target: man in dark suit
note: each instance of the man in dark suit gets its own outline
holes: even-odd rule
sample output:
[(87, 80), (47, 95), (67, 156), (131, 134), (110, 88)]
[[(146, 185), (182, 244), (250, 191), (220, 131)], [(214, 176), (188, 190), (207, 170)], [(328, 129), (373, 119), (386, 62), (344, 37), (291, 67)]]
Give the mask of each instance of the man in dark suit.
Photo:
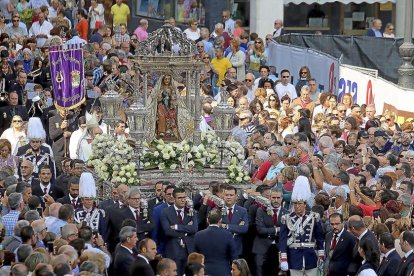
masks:
[(43, 203), (43, 199), (46, 194), (50, 195), (55, 201), (59, 198), (63, 197), (64, 195), (63, 191), (62, 191), (57, 187), (51, 183), (52, 173), (51, 168), (47, 165), (42, 165), (39, 169), (39, 177), (40, 183), (32, 183), (32, 193), (40, 198)]
[(270, 215), (269, 212), (264, 206), (257, 209), (256, 220), (256, 225), (257, 233), (254, 239), (252, 253), (255, 254), (255, 267), (257, 276), (268, 275), (277, 275), (279, 269), (277, 244), (279, 243), (279, 236), (282, 216), (289, 213), (287, 209), (281, 207), (281, 203), (283, 199), (282, 190), (278, 188), (271, 189), (270, 200), (272, 209)]
[(383, 35), (381, 31), (382, 25), (382, 21), (379, 19), (374, 19), (372, 22), (372, 27), (367, 31), (366, 36), (377, 37), (383, 37)]
[(327, 275), (346, 276), (348, 267), (352, 260), (352, 253), (358, 239), (355, 237), (344, 228), (343, 217), (340, 213), (334, 213), (330, 215), (329, 220), (331, 227), (332, 231), (327, 234), (325, 238), (325, 254), (326, 258), (325, 265), (325, 271), (327, 271)]
[(223, 194), (224, 192), (224, 199), (225, 205), (226, 215), (223, 216), (222, 225), (223, 228), (228, 230), (233, 236), (235, 243), (235, 256), (241, 256), (243, 251), (243, 240), (242, 235), (247, 233), (249, 224), (247, 210), (244, 208), (235, 204), (237, 199), (237, 189), (233, 186), (229, 185), (224, 187)]
[(148, 208), (151, 213), (152, 213), (155, 207), (163, 203), (164, 202), (163, 191), (164, 189), (168, 184), (169, 183), (162, 181), (158, 182), (157, 182), (154, 187), (154, 193), (155, 197), (149, 200), (148, 201)]
[(108, 211), (106, 210), (114, 206), (115, 206), (119, 208), (119, 199), (118, 190), (117, 188), (113, 188), (112, 191), (111, 198), (109, 198), (103, 201), (101, 201), (98, 207), (98, 208), (103, 210), (106, 212)]
[(377, 271), (377, 275), (380, 276), (395, 275), (399, 265), (401, 258), (395, 249), (395, 241), (391, 233), (382, 233), (379, 239), (379, 247), (381, 252), (384, 256)]
[(149, 262), (155, 259), (155, 257), (157, 253), (156, 245), (155, 241), (154, 241), (150, 239), (144, 239), (139, 242), (139, 249), (140, 253), (138, 254), (137, 258), (133, 263), (130, 268), (129, 273), (130, 276), (140, 275), (141, 276), (155, 276), (155, 274)]
[(273, 33), (273, 38), (275, 38), (279, 36), (284, 35), (286, 33), (283, 26), (283, 21), (280, 19), (276, 19), (274, 22), (274, 27), (275, 31)]
[(61, 162), (64, 156), (68, 156), (69, 148), (69, 139), (72, 133), (72, 132), (76, 130), (76, 118), (72, 113), (68, 113), (63, 109), (59, 110), (58, 114), (54, 116), (49, 119), (49, 138), (53, 141), (52, 148), (57, 168), (60, 173), (61, 169)]
[(122, 227), (122, 223), (124, 219), (122, 212), (126, 208), (127, 202), (127, 195), (129, 192), (129, 188), (126, 184), (121, 184), (116, 188), (118, 199), (118, 204), (115, 204), (109, 207), (105, 210), (106, 216), (106, 229), (107, 233), (104, 238), (108, 245), (108, 249), (110, 252), (114, 252), (115, 248), (119, 241), (118, 234)]
[[(236, 258), (235, 254), (235, 245), (231, 233), (225, 230), (220, 228), (222, 222), (221, 211), (213, 208), (208, 215), (208, 222), (209, 226), (205, 229), (195, 234), (194, 243), (195, 251), (204, 255), (205, 259), (205, 271), (206, 275), (215, 276), (230, 276), (231, 266), (231, 261)], [(221, 241), (216, 243), (211, 241)]]
[[(357, 215), (353, 215), (348, 220), (348, 230), (360, 241), (364, 239), (371, 239), (375, 247), (373, 250), (377, 251), (377, 254), (380, 255), (379, 249), (378, 242), (374, 234), (368, 229), (366, 227), (361, 217)], [(363, 260), (358, 251), (358, 241), (354, 247), (352, 253), (352, 261), (348, 267), (348, 274), (351, 275), (356, 275), (356, 274), (361, 266)]]
[(165, 256), (174, 260), (177, 265), (177, 275), (183, 275), (188, 255), (194, 251), (194, 235), (198, 229), (198, 222), (197, 215), (192, 213), (189, 209), (186, 208), (186, 201), (187, 197), (186, 192), (183, 188), (175, 188), (173, 192), (174, 201), (174, 205), (166, 208), (162, 211), (160, 218), (162, 229), (165, 234)]
[(119, 234), (119, 238), (121, 242), (121, 244), (115, 254), (114, 259), (113, 268), (114, 266), (114, 275), (122, 276), (129, 275), (129, 270), (131, 265), (137, 258), (133, 252), (133, 248), (135, 247), (138, 240), (135, 228), (130, 226), (126, 226), (121, 229)]
[(155, 207), (153, 211), (153, 216), (154, 228), (151, 234), (152, 239), (157, 242), (157, 249), (159, 253), (159, 254), (164, 255), (165, 249), (165, 235), (162, 229), (161, 224), (160, 217), (163, 210), (168, 207), (173, 205), (174, 203), (173, 191), (175, 188), (175, 186), (170, 184), (165, 187), (163, 191), (164, 191), (164, 202), (161, 204)]
[(412, 276), (408, 273), (411, 271), (414, 264), (414, 256), (413, 252), (414, 242), (414, 231), (404, 231), (400, 236), (400, 245), (402, 250), (405, 254), (401, 260), (398, 266), (398, 268), (395, 275), (398, 276)]
[(123, 221), (126, 219), (131, 219), (135, 221), (137, 225), (137, 234), (139, 241), (149, 237), (149, 232), (153, 230), (154, 225), (152, 221), (152, 214), (147, 210), (141, 210), (140, 205), (141, 196), (139, 188), (133, 188), (129, 190), (127, 199), (128, 207), (121, 209), (120, 213)]
[(61, 203), (62, 204), (71, 204), (74, 208), (75, 210), (79, 208), (82, 208), (82, 204), (79, 198), (79, 177), (75, 176), (73, 176), (69, 179), (68, 190), (69, 194), (65, 196), (58, 199), (57, 202)]

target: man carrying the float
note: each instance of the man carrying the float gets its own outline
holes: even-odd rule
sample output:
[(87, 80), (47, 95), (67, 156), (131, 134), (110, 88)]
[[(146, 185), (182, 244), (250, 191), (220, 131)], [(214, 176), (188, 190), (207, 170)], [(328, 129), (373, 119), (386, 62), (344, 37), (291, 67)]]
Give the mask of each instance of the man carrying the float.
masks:
[(282, 217), (279, 242), (281, 270), (284, 271), (290, 270), (290, 276), (303, 275), (307, 275), (316, 276), (318, 272), (318, 268), (323, 264), (324, 254), (322, 225), (320, 220), (320, 216), (316, 213), (306, 210), (306, 205), (311, 196), (310, 186), (307, 177), (300, 176), (296, 179), (292, 195), (292, 199), (294, 211)]
[(105, 214), (104, 210), (97, 208), (95, 203), (96, 193), (96, 188), (95, 181), (91, 173), (85, 172), (80, 176), (79, 187), (79, 198), (81, 198), (82, 203), (83, 207), (76, 209), (74, 217), (75, 223), (80, 224), (86, 225), (90, 227), (94, 233), (98, 233), (104, 237), (105, 231)]

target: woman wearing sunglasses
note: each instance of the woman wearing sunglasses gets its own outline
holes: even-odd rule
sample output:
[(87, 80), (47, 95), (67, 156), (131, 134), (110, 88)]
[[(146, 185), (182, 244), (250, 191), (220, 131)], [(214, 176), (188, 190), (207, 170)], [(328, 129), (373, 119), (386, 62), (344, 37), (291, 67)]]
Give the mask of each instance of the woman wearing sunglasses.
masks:
[(308, 85), (308, 81), (311, 79), (311, 75), (310, 70), (307, 66), (302, 66), (299, 71), (299, 75), (298, 80), (295, 86), (297, 94), (300, 95), (300, 93), (302, 86), (307, 85)]
[(253, 45), (252, 46), (248, 53), (249, 56), (248, 61), (249, 64), (248, 69), (250, 73), (254, 74), (255, 78), (261, 77), (260, 76), (259, 72), (260, 66), (265, 64), (267, 60), (267, 56), (266, 56), (264, 43), (262, 39), (260, 38), (256, 38)]
[(26, 135), (24, 125), (22, 119), (19, 115), (15, 115), (14, 117), (13, 115), (12, 122), (10, 128), (6, 129), (1, 136), (0, 139), (7, 139), (11, 144), (12, 153), (14, 154), (17, 153), (17, 148), (26, 144)]

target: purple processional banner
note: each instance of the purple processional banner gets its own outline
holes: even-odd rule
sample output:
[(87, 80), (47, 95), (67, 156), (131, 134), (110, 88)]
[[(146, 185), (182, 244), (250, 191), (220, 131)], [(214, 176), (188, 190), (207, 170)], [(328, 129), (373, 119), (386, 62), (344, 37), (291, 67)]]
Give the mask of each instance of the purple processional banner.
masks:
[(53, 86), (54, 103), (57, 109), (64, 109), (68, 110), (76, 108), (85, 101), (84, 78), (83, 57), (83, 53), (81, 45), (75, 44), (65, 46), (62, 45), (49, 47), (49, 56), (52, 82)]

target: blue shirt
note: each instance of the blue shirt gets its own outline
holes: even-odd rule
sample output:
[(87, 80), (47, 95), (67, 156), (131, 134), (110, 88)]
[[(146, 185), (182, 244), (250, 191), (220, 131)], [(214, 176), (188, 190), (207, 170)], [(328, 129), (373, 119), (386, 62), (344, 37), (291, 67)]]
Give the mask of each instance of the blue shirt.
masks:
[(2, 222), (5, 228), (6, 232), (6, 237), (13, 235), (14, 226), (18, 220), (20, 213), (20, 211), (15, 210), (11, 210), (8, 214), (2, 217)]
[(285, 166), (283, 162), (281, 160), (276, 166), (272, 165), (269, 169), (267, 174), (265, 178), (266, 180), (270, 180), (272, 179), (282, 171)]
[(60, 235), (61, 233), (61, 227), (62, 227), (67, 224), (68, 224), (67, 222), (60, 219), (58, 219), (48, 228), (48, 232), (52, 232), (56, 234), (56, 235)]

